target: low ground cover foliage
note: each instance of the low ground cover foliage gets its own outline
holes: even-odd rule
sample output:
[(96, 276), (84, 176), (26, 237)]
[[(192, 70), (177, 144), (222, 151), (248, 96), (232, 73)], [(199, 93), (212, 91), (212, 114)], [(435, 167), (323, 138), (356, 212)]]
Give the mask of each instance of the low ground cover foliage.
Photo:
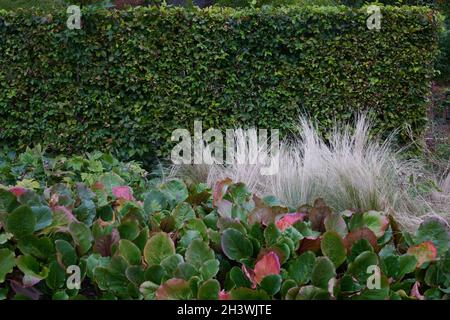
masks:
[(25, 152), (19, 153), (5, 148), (0, 153), (0, 183), (7, 185), (13, 185), (40, 192), (54, 184), (61, 183), (72, 185), (78, 182), (84, 183), (90, 185), (99, 180), (106, 174), (115, 174), (127, 185), (131, 187), (137, 192), (144, 190), (151, 184), (152, 175), (143, 168), (139, 162), (122, 162), (108, 153), (104, 153), (97, 151), (83, 155), (71, 156), (52, 156), (44, 149), (39, 145), (33, 148), (27, 148)]
[[(116, 172), (105, 172), (94, 181), (65, 181), (33, 190), (22, 185), (1, 185), (0, 193), (0, 297), (11, 299), (447, 299), (450, 285), (448, 238), (448, 230), (443, 222), (437, 219), (425, 220), (414, 234), (400, 230), (394, 218), (387, 213), (376, 211), (357, 212), (353, 211), (333, 212), (322, 199), (295, 209), (284, 206), (274, 197), (260, 198), (252, 194), (243, 183), (234, 183), (229, 179), (218, 181), (213, 190), (202, 184), (187, 187), (181, 180), (170, 179), (141, 190), (133, 190)], [(69, 272), (73, 266), (79, 267), (80, 287), (68, 287)], [(377, 280), (372, 279), (374, 270), (379, 271)]]

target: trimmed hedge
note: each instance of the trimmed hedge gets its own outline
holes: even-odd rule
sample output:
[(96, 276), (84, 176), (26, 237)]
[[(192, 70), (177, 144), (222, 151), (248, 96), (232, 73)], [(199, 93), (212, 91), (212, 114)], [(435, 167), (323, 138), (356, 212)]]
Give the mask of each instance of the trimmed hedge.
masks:
[(0, 12), (0, 144), (20, 149), (37, 142), (49, 146), (51, 151), (68, 154), (96, 149), (109, 150), (122, 159), (138, 158), (147, 160), (151, 157), (167, 155), (174, 143), (169, 140), (175, 128), (193, 128), (194, 119), (203, 120), (204, 127), (224, 128), (257, 126), (263, 128), (278, 128), (285, 133), (294, 127), (300, 113), (307, 113), (319, 121), (324, 129), (337, 120), (350, 120), (358, 110), (367, 110), (373, 117), (377, 131), (399, 129), (404, 139), (409, 126), (416, 135), (422, 132), (426, 124), (426, 107), (433, 70), (439, 25), (429, 8), (417, 7), (383, 7), (382, 32), (366, 30), (366, 10), (341, 7), (302, 7), (240, 10), (217, 8), (204, 10), (160, 7), (140, 8), (123, 11), (94, 10), (88, 8), (83, 11), (82, 30), (67, 30), (65, 11), (49, 15), (26, 12)]

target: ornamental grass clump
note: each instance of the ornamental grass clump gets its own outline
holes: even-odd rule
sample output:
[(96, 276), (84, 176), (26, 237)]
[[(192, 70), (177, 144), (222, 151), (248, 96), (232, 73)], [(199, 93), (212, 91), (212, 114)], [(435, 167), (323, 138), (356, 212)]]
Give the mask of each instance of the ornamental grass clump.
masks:
[[(415, 229), (425, 217), (434, 216), (449, 221), (450, 203), (444, 192), (438, 188), (423, 188), (423, 186), (438, 186), (437, 179), (425, 169), (424, 164), (417, 160), (404, 158), (401, 151), (395, 151), (392, 142), (392, 137), (383, 140), (370, 135), (370, 123), (365, 116), (359, 116), (354, 127), (336, 124), (328, 139), (324, 139), (318, 128), (310, 121), (305, 118), (300, 119), (296, 133), (287, 140), (281, 143), (279, 158), (279, 169), (276, 174), (269, 176), (260, 175), (260, 165), (241, 165), (236, 163), (226, 166), (212, 165), (190, 166), (190, 180), (206, 182), (211, 186), (218, 179), (230, 178), (235, 181), (244, 182), (254, 192), (260, 195), (274, 195), (283, 203), (292, 207), (297, 207), (305, 203), (310, 203), (321, 196), (334, 209), (340, 211), (351, 208), (357, 210), (377, 210), (393, 212), (400, 224), (409, 229)], [(179, 171), (182, 177), (183, 168)]]

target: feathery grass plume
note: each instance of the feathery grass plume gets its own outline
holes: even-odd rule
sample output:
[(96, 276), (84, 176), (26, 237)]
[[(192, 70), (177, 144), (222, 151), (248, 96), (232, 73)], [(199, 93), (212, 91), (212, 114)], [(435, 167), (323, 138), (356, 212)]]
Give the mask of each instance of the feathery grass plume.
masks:
[[(415, 229), (426, 216), (440, 216), (448, 222), (450, 209), (449, 192), (424, 192), (420, 186), (431, 181), (433, 185), (437, 181), (419, 160), (402, 158), (401, 151), (393, 151), (392, 138), (382, 140), (369, 134), (370, 124), (366, 116), (362, 115), (357, 117), (354, 127), (336, 124), (329, 138), (325, 140), (311, 121), (306, 118), (300, 118), (297, 132), (291, 139), (281, 142), (278, 173), (271, 176), (262, 176), (259, 171), (260, 165), (241, 165), (234, 163), (224, 166), (215, 165), (209, 166), (203, 165), (178, 171), (183, 176), (188, 173), (189, 178), (208, 183), (212, 187), (217, 180), (229, 177), (234, 181), (246, 183), (251, 191), (259, 195), (274, 195), (285, 205), (295, 208), (306, 203), (312, 204), (319, 196), (336, 211), (351, 209), (361, 211), (376, 210), (392, 212), (401, 225), (408, 229)], [(446, 178), (442, 185), (448, 191), (450, 178)]]

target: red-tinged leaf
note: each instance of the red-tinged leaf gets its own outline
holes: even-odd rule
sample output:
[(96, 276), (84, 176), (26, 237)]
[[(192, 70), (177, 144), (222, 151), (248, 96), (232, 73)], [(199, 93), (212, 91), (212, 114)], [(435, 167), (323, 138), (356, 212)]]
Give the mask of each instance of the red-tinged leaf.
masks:
[(242, 265), (242, 271), (252, 283), (252, 288), (255, 289), (267, 275), (276, 275), (280, 274), (280, 263), (278, 255), (275, 252), (271, 251), (261, 257), (255, 265), (255, 269), (253, 270), (245, 265)]
[(334, 231), (338, 233), (341, 237), (345, 237), (348, 233), (348, 229), (345, 221), (343, 218), (342, 214), (338, 213), (332, 213), (325, 218), (324, 223), (326, 231)]
[(112, 190), (113, 195), (118, 199), (127, 200), (125, 201), (130, 201), (134, 199), (133, 197), (131, 188), (127, 186), (116, 186), (118, 187), (113, 187)]
[(64, 206), (54, 206), (53, 208), (53, 212), (57, 212), (61, 213), (67, 217), (68, 222), (77, 221), (77, 220), (70, 209)]
[(227, 178), (223, 180), (217, 182), (214, 189), (213, 200), (213, 206), (217, 206), (223, 199), (224, 194), (225, 196), (226, 191), (228, 188), (233, 182), (230, 178)]
[(278, 256), (280, 263), (281, 264), (282, 264), (287, 261), (287, 260), (289, 257), (289, 253), (287, 253), (281, 248), (283, 247), (277, 246), (276, 245), (271, 247), (261, 249), (257, 257), (257, 261), (258, 260), (262, 259), (262, 257), (271, 252), (273, 252)]
[(309, 251), (317, 252), (320, 250), (321, 244), (321, 238), (319, 237), (306, 237), (301, 240), (300, 246), (298, 250), (299, 255), (300, 254), (304, 252)]
[(213, 199), (213, 206), (216, 207), (220, 215), (223, 216), (227, 217), (231, 216), (232, 203), (228, 200), (224, 200), (223, 197), (226, 193), (229, 186), (233, 183), (231, 179), (230, 178), (226, 178), (226, 179), (220, 181), (216, 183), (214, 190)]
[(259, 223), (266, 226), (275, 221), (277, 216), (288, 213), (288, 208), (283, 206), (272, 206), (268, 204), (262, 199), (254, 195), (253, 200), (255, 204), (255, 208), (253, 210), (248, 216), (248, 221), (251, 226), (255, 223)]
[(311, 228), (316, 231), (323, 232), (321, 233), (325, 232), (325, 228), (324, 221), (326, 217), (332, 213), (331, 209), (327, 206), (323, 200), (323, 199), (320, 198), (315, 201), (314, 206), (310, 211), (309, 214), (309, 219), (311, 222)]
[(95, 182), (92, 187), (92, 190), (105, 190), (105, 189), (104, 185), (100, 182)]
[(276, 222), (276, 225), (280, 231), (284, 231), (288, 228), (292, 226), (294, 224), (299, 221), (303, 221), (305, 215), (301, 213), (291, 213), (285, 215)]
[(233, 204), (229, 201), (227, 200), (221, 200), (216, 206), (218, 213), (223, 217), (231, 217), (231, 212)]
[(378, 251), (378, 245), (376, 236), (373, 231), (368, 228), (364, 227), (353, 231), (347, 234), (347, 235), (344, 240), (345, 245), (347, 249), (347, 252), (351, 252), (352, 245), (356, 242), (362, 239), (364, 239), (368, 241), (377, 253)]
[(219, 300), (231, 300), (231, 296), (229, 292), (227, 292), (224, 290), (223, 290), (219, 292)]
[(417, 260), (417, 263), (416, 268), (418, 268), (423, 264), (427, 262), (434, 261), (437, 257), (437, 249), (433, 243), (432, 241), (427, 241), (413, 247), (411, 247), (407, 250), (407, 254), (409, 254), (415, 256)]
[(39, 290), (33, 287), (25, 287), (21, 282), (14, 280), (10, 280), (10, 285), (13, 290), (16, 294), (20, 294), (25, 296), (31, 299), (32, 300), (39, 300), (42, 294)]
[(38, 284), (38, 283), (42, 281), (42, 278), (40, 278), (28, 275), (25, 275), (22, 280), (23, 286), (25, 288), (29, 288), (33, 287)]
[(254, 290), (257, 286), (257, 283), (255, 279), (255, 271), (243, 264), (242, 266), (242, 270), (243, 272), (252, 283), (252, 287)]
[(382, 237), (387, 229), (389, 225), (389, 220), (387, 216), (382, 212), (374, 211), (368, 211), (363, 214), (363, 218), (366, 226), (371, 230), (373, 231), (377, 238)]
[(104, 257), (111, 256), (112, 254), (112, 249), (113, 245), (118, 244), (120, 237), (119, 233), (117, 229), (113, 229), (111, 233), (106, 235), (103, 235), (95, 239), (95, 242), (93, 246), (93, 251), (100, 254)]
[(261, 282), (266, 276), (271, 275), (276, 275), (280, 274), (280, 264), (279, 259), (276, 253), (272, 252), (270, 252), (261, 259), (256, 263), (254, 271), (255, 275), (255, 279), (256, 283), (260, 284)]
[(414, 297), (419, 300), (423, 300), (426, 298), (420, 293), (419, 289), (420, 287), (420, 283), (416, 281), (411, 290), (410, 296), (413, 297)]
[(8, 190), (15, 195), (17, 197), (19, 197), (24, 194), (27, 190), (25, 188), (21, 187), (13, 187)]
[(188, 300), (191, 296), (191, 290), (189, 284), (186, 280), (182, 279), (173, 278), (168, 280), (158, 288), (156, 292), (156, 296), (157, 300)]

